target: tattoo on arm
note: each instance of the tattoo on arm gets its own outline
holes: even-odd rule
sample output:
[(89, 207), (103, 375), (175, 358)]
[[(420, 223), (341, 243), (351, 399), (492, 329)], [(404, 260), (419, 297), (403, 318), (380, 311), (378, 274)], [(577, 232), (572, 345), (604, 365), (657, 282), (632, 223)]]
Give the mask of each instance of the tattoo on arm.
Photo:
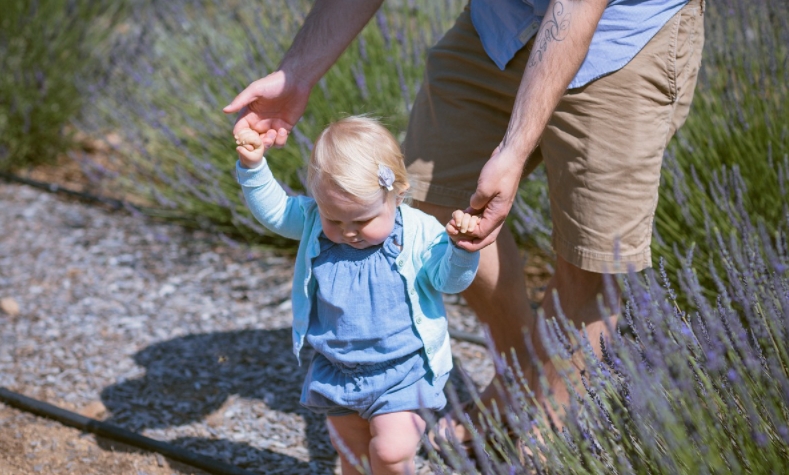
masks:
[(544, 23), (545, 27), (538, 35), (535, 41), (536, 48), (532, 54), (529, 66), (534, 66), (542, 61), (545, 52), (552, 41), (562, 42), (567, 36), (569, 30), (571, 15), (565, 11), (565, 5), (560, 1), (556, 1), (551, 12), (551, 17), (545, 19)]

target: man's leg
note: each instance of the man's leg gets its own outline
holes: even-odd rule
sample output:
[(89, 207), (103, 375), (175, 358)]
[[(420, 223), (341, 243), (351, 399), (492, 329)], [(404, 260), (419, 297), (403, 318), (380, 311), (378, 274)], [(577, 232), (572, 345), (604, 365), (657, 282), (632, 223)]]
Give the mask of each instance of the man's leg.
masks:
[[(651, 266), (650, 244), (658, 192), (663, 154), (671, 137), (684, 122), (693, 96), (703, 45), (703, 14), (700, 0), (690, 0), (626, 66), (581, 88), (570, 91), (562, 98), (542, 136), (541, 147), (548, 178), (553, 226), (553, 247), (557, 254), (556, 272), (549, 284), (542, 307), (547, 318), (558, 315), (551, 293), (557, 292), (562, 313), (577, 327), (584, 326), (593, 349), (600, 356), (600, 336), (608, 331), (597, 300), (599, 294), (605, 297), (604, 306), (617, 311), (620, 290), (614, 286), (610, 301), (604, 282), (605, 273), (640, 271)], [(558, 401), (569, 401), (569, 396), (554, 367), (547, 365), (548, 379)], [(576, 369), (581, 368), (582, 360), (572, 361)]]
[[(509, 357), (512, 348), (521, 363), (528, 362), (528, 353), (525, 344), (523, 331), (532, 332), (536, 328), (535, 319), (528, 300), (523, 270), (523, 264), (513, 236), (505, 226), (493, 244), (481, 250), (479, 266), (475, 280), (462, 295), (480, 321), (487, 326), (498, 351), (503, 352)], [(454, 209), (423, 202), (415, 203), (415, 207), (434, 216), (442, 223), (448, 222)], [(483, 396), (488, 401), (492, 395), (492, 384)], [(531, 365), (522, 365), (526, 370)]]
[[(541, 308), (546, 318), (553, 318), (558, 316), (560, 312), (580, 330), (584, 331), (596, 356), (601, 357), (601, 336), (608, 337), (610, 329), (616, 324), (617, 317), (615, 313), (604, 315), (600, 313), (601, 307), (598, 297), (603, 297), (602, 310), (616, 309), (620, 294), (619, 288), (613, 279), (610, 283), (610, 289), (606, 288), (605, 275), (584, 270), (569, 263), (560, 256), (557, 256), (555, 272), (548, 284)], [(562, 413), (561, 406), (569, 403), (570, 397), (566, 384), (557, 370), (549, 360), (543, 346), (538, 340), (533, 343), (541, 359), (553, 398), (560, 409), (558, 413), (554, 412), (549, 404), (545, 405), (553, 417), (555, 425), (561, 426), (558, 416)], [(577, 371), (583, 368), (582, 354), (573, 354), (572, 362), (567, 362), (571, 371)], [(559, 309), (555, 306), (554, 291), (558, 295)], [(538, 399), (543, 399), (544, 395), (538, 393)], [(582, 392), (583, 388), (576, 388)]]
[[(461, 14), (456, 23), (428, 53), (425, 78), (414, 103), (403, 149), (410, 177), (414, 206), (434, 216), (442, 223), (448, 222), (454, 210), (466, 208), (476, 187), (479, 172), (503, 137), (506, 130), (515, 95), (521, 80), (530, 48), (523, 48), (503, 72), (487, 57), (467, 10)], [(482, 323), (488, 325), (497, 348), (509, 355), (512, 347), (522, 360), (527, 353), (521, 328), (533, 329), (535, 321), (526, 292), (523, 265), (513, 237), (505, 228), (494, 244), (482, 250), (477, 277), (463, 295)], [(540, 162), (538, 153), (529, 160), (532, 168)], [(489, 400), (492, 393), (487, 391), (484, 399)], [(481, 89), (480, 84), (489, 85)]]
[[(693, 0), (626, 67), (564, 96), (543, 135), (539, 151), (546, 159), (554, 229), (554, 248), (560, 257), (542, 308), (548, 318), (556, 315), (551, 292), (557, 291), (563, 313), (577, 325), (586, 324), (591, 344), (599, 351), (599, 335), (605, 330), (597, 304), (597, 296), (603, 289), (603, 273), (625, 271), (631, 264), (638, 271), (650, 265), (649, 243), (663, 151), (670, 137), (683, 122), (693, 95), (703, 42), (703, 21), (698, 0)], [(421, 207), (446, 222), (452, 209), (464, 208), (475, 187), (479, 171), (503, 135), (529, 49), (524, 47), (502, 73), (489, 67), (466, 13), (428, 55), (425, 80), (413, 108), (404, 149), (415, 197)], [(532, 365), (519, 338), (525, 324), (540, 358), (545, 359), (525, 293), (521, 265), (511, 236), (502, 235), (494, 247), (484, 250), (478, 278), (464, 295), (481, 320), (494, 329), (494, 341), (501, 351), (514, 347), (522, 367), (529, 370)], [(565, 386), (552, 367), (546, 367), (552, 388), (558, 392)], [(567, 401), (567, 391), (557, 394), (558, 402)], [(533, 155), (529, 161), (533, 166), (538, 162)], [(538, 388), (533, 374), (530, 385)], [(494, 395), (489, 387), (485, 396)]]
[[(495, 243), (481, 250), (479, 271), (473, 283), (462, 295), (482, 323), (487, 325), (497, 350), (510, 356), (510, 351), (514, 351), (518, 362), (527, 377), (530, 388), (537, 391), (538, 399), (542, 401), (545, 395), (539, 390), (538, 374), (525, 344), (525, 337), (529, 337), (547, 377), (554, 401), (560, 406), (569, 403), (569, 393), (563, 380), (548, 358), (537, 330), (536, 317), (532, 311), (527, 296), (522, 261), (512, 234), (505, 226)], [(599, 310), (598, 295), (606, 295), (603, 274), (583, 270), (558, 257), (555, 272), (548, 284), (546, 294), (541, 306), (546, 317), (551, 318), (558, 314), (553, 297), (553, 290), (557, 292), (562, 313), (579, 328), (583, 325), (595, 352), (600, 355), (600, 334), (605, 335), (607, 326)], [(422, 202), (418, 202), (415, 207), (435, 216), (442, 222), (448, 222), (453, 209)], [(488, 405), (494, 400), (499, 400), (495, 385), (493, 380), (482, 393), (482, 403)], [(462, 428), (458, 427), (456, 433), (461, 440), (465, 437)], [(616, 298), (618, 298), (618, 288), (613, 288)], [(606, 306), (611, 307), (611, 302), (605, 301)], [(574, 361), (574, 365), (580, 365), (580, 361)], [(475, 416), (473, 409), (470, 415)]]

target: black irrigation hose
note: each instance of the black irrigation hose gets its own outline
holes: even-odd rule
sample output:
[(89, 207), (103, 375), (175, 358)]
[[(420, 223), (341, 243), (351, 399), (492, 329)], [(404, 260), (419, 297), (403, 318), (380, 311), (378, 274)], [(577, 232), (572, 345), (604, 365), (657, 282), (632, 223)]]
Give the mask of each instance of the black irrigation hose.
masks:
[(258, 475), (258, 474), (164, 442), (152, 439), (111, 424), (96, 420), (20, 394), (0, 386), (0, 401), (18, 409), (57, 421), (65, 425), (72, 427), (152, 452), (156, 452), (171, 459), (175, 460), (217, 475)]
[(449, 336), (455, 339), (464, 341), (476, 344), (483, 346), (487, 346), (487, 342), (485, 338), (481, 336), (476, 335), (463, 331), (450, 328), (448, 331), (449, 332)]

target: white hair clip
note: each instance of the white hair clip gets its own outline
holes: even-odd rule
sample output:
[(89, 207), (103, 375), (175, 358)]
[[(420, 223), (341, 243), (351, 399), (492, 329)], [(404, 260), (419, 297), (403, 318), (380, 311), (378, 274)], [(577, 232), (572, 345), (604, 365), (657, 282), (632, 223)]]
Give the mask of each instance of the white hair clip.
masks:
[(395, 176), (393, 172), (390, 168), (382, 164), (378, 164), (378, 181), (380, 186), (387, 189), (389, 191), (393, 191), (393, 185), (395, 180)]

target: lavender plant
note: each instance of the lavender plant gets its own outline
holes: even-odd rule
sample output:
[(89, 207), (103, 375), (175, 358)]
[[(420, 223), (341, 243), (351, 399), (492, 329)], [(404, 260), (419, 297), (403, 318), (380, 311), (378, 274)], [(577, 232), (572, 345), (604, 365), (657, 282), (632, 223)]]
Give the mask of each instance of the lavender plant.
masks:
[[(789, 315), (787, 173), (787, 53), (786, 4), (762, 0), (746, 3), (721, 0), (707, 5), (707, 42), (703, 72), (690, 119), (670, 148), (665, 167), (653, 251), (666, 260), (657, 270), (622, 278), (625, 296), (622, 308), (610, 309), (621, 321), (600, 358), (593, 354), (583, 333), (563, 319), (541, 322), (541, 334), (573, 393), (561, 430), (553, 426), (519, 369), (496, 362), (506, 384), (501, 390), (506, 406), (489, 408), (472, 444), (477, 461), (470, 460), (458, 444), (449, 442), (447, 463), (430, 454), (436, 473), (779, 473), (789, 457), (789, 333)], [(268, 6), (206, 0), (179, 0), (165, 4), (137, 2), (127, 30), (114, 36), (114, 72), (96, 83), (111, 92), (97, 97), (82, 126), (97, 133), (116, 130), (122, 138), (113, 143), (120, 163), (110, 170), (92, 163), (92, 171), (172, 212), (255, 237), (264, 232), (248, 216), (231, 173), (234, 146), (229, 138), (233, 118), (222, 116), (220, 107), (251, 81), (274, 69), (307, 10), (306, 2), (294, 1)], [(314, 91), (308, 110), (288, 147), (270, 154), (274, 169), (292, 189), (301, 187), (298, 172), (318, 130), (342, 114), (370, 112), (382, 117), (400, 138), (420, 78), (424, 53), (462, 6), (460, 2), (415, 2), (386, 2), (384, 8)], [(533, 236), (548, 236), (544, 187), (534, 179), (513, 215), (516, 228)], [(573, 358), (585, 361), (584, 373), (576, 374), (567, 363)]]
[[(652, 250), (655, 255), (663, 256), (672, 270), (680, 267), (681, 256), (674, 251), (695, 244), (697, 253), (705, 262), (717, 245), (714, 229), (726, 234), (739, 226), (732, 219), (732, 208), (743, 207), (748, 215), (772, 232), (789, 217), (789, 59), (789, 28), (784, 20), (789, 13), (789, 3), (764, 0), (749, 2), (720, 0), (706, 3), (706, 40), (701, 73), (690, 115), (670, 147), (665, 160)], [(727, 174), (749, 185), (729, 201), (720, 200), (720, 196), (729, 194)], [(711, 273), (699, 269), (705, 287), (714, 288)]]
[(73, 0), (66, 2), (51, 0), (1, 0), (0, 5), (0, 120), (0, 172), (53, 161), (55, 157), (74, 147), (73, 128), (68, 127), (81, 111), (84, 97), (78, 93), (77, 83), (97, 73), (104, 40), (118, 20), (123, 6), (117, 2), (105, 1)]
[[(235, 152), (231, 134), (234, 117), (223, 116), (220, 109), (250, 82), (275, 69), (312, 3), (306, 1), (264, 2), (254, 5), (213, 0), (178, 0), (167, 4), (138, 1), (128, 31), (115, 37), (113, 57), (118, 68), (105, 81), (110, 91), (95, 98), (95, 107), (81, 126), (97, 135), (115, 131), (122, 137), (115, 147), (117, 164), (111, 168), (87, 162), (94, 176), (111, 180), (132, 195), (142, 196), (162, 210), (217, 229), (246, 235), (255, 240), (268, 233), (250, 217), (232, 175)], [(311, 139), (331, 121), (348, 114), (370, 113), (380, 117), (401, 138), (409, 109), (422, 75), (424, 52), (446, 28), (462, 6), (459, 0), (434, 2), (388, 2), (314, 90), (305, 115), (293, 131), (293, 138), (284, 149), (270, 151), (270, 164), (284, 184), (296, 190), (302, 188), (298, 173), (312, 146)]]
[[(554, 427), (518, 368), (510, 368), (497, 358), (497, 370), (507, 384), (500, 391), (506, 407), (487, 409), (482, 429), (488, 436), (475, 432), (475, 462), (470, 461), (458, 444), (446, 443), (447, 462), (431, 454), (437, 473), (465, 473), (646, 474), (783, 473), (789, 459), (789, 334), (789, 254), (787, 250), (788, 222), (782, 220), (772, 234), (764, 224), (754, 222), (743, 207), (730, 210), (735, 228), (730, 233), (714, 232), (716, 247), (710, 250), (710, 262), (699, 261), (692, 248), (683, 254), (677, 288), (673, 287), (663, 264), (658, 270), (626, 276), (619, 282), (624, 290), (623, 307), (605, 310), (619, 317), (620, 324), (597, 358), (584, 334), (563, 318), (540, 322), (540, 333), (573, 398), (564, 409), (563, 428)], [(714, 204), (721, 206), (747, 191), (734, 174), (721, 180), (727, 192), (715, 197)], [(713, 278), (716, 285), (714, 298), (702, 287), (697, 273), (703, 267)], [(584, 361), (584, 370), (578, 373), (571, 362)], [(684, 295), (688, 305), (681, 304), (678, 295)], [(542, 390), (549, 391), (543, 378)]]

